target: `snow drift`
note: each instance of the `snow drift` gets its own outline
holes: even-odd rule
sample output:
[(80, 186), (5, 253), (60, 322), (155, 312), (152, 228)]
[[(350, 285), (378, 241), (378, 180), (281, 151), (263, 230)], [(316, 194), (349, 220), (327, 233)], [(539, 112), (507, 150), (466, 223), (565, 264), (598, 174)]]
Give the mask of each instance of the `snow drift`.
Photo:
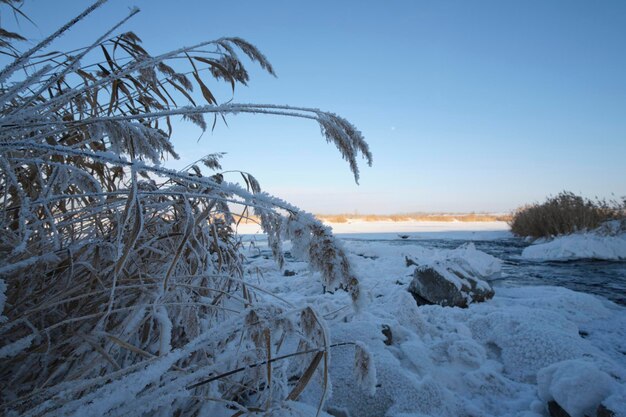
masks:
[(626, 259), (626, 233), (617, 234), (613, 236), (599, 233), (596, 230), (591, 232), (571, 234), (573, 235), (560, 236), (548, 241), (541, 241), (524, 249), (521, 256), (525, 259), (543, 261), (563, 261), (579, 259), (620, 260)]

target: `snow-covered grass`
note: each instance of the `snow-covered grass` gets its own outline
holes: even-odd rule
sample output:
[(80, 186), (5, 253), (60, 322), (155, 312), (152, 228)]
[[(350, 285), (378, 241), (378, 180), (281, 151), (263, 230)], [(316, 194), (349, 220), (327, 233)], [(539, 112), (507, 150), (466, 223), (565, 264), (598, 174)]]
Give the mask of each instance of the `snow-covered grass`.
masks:
[[(238, 37), (220, 38), (150, 56), (133, 32), (114, 33), (140, 11), (135, 8), (103, 34), (68, 53), (58, 50), (58, 39), (102, 7), (107, 0), (97, 0), (38, 43), (19, 45), (29, 37), (0, 28), (0, 52), (12, 62), (0, 70), (0, 355), (0, 414), (33, 415), (206, 415), (246, 413), (256, 409), (278, 413), (300, 394), (314, 368), (327, 369), (329, 344), (324, 321), (311, 306), (285, 305), (280, 299), (257, 297), (263, 290), (245, 273), (238, 240), (232, 231), (234, 205), (239, 213), (251, 213), (261, 221), (278, 265), (282, 265), (281, 239), (291, 238), (295, 250), (326, 279), (323, 286), (330, 291), (345, 289), (354, 303), (361, 302), (358, 279), (330, 231), (309, 213), (264, 192), (251, 174), (241, 171), (242, 183), (226, 182), (220, 164), (220, 139), (210, 141), (204, 154), (180, 172), (162, 166), (163, 159), (178, 157), (171, 144), (172, 116), (180, 116), (206, 131), (209, 125), (204, 115), (212, 116), (215, 123), (229, 115), (243, 113), (302, 118), (317, 122), (325, 139), (336, 146), (358, 182), (360, 157), (369, 165), (373, 159), (363, 136), (353, 124), (333, 113), (311, 108), (269, 104), (235, 103), (232, 94), (217, 99), (211, 91), (215, 82), (226, 82), (233, 95), (237, 85), (247, 85), (250, 76), (245, 68), (252, 62), (274, 75), (272, 66), (255, 46)], [(368, 382), (369, 354), (361, 347), (356, 368)], [(1, 1), (0, 10), (25, 18), (18, 1)], [(300, 382), (288, 387), (289, 377)]]
[[(439, 250), (410, 245), (397, 246), (385, 241), (348, 240), (343, 242), (359, 278), (366, 300), (360, 311), (354, 312), (349, 307), (349, 297), (341, 292), (323, 294), (319, 281), (311, 279), (305, 264), (291, 259), (285, 267), (296, 272), (296, 276), (284, 277), (269, 260), (260, 257), (254, 258), (248, 267), (257, 271), (261, 281), (277, 295), (296, 305), (312, 304), (326, 319), (332, 343), (356, 341), (368, 348), (376, 365), (376, 392), (372, 395), (358, 386), (353, 370), (354, 347), (341, 346), (331, 349), (330, 378), (333, 387), (325, 408), (339, 415), (340, 410), (352, 416), (547, 416), (547, 401), (555, 400), (574, 417), (595, 410), (602, 401), (620, 416), (626, 416), (626, 309), (604, 299), (558, 287), (541, 286), (514, 288), (496, 287), (496, 296), (488, 302), (473, 304), (467, 309), (417, 305), (407, 290), (414, 267), (406, 267), (405, 256), (425, 265), (445, 259), (463, 260), (485, 275), (497, 274), (500, 264), (498, 260), (469, 246), (451, 250)], [(318, 404), (321, 393), (321, 376), (317, 375), (300, 399), (313, 406)]]

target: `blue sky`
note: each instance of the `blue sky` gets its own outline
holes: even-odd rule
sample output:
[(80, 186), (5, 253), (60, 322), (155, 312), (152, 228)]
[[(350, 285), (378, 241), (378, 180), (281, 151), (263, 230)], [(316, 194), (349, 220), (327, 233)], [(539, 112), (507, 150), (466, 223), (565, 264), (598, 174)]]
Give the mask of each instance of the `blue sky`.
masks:
[[(310, 121), (237, 115), (199, 139), (200, 131), (188, 125), (178, 130), (174, 141), (184, 160), (169, 164), (180, 167), (203, 154), (225, 151), (224, 169), (241, 169), (254, 173), (265, 190), (315, 213), (395, 213), (421, 211), (507, 211), (566, 189), (591, 197), (626, 196), (626, 1), (355, 1), (242, 1), (234, 2), (135, 0), (112, 0), (59, 43), (58, 49), (84, 46), (136, 5), (143, 11), (125, 26), (143, 38), (146, 49), (155, 54), (177, 47), (223, 36), (242, 36), (258, 46), (273, 63), (279, 78), (272, 77), (251, 66), (251, 83), (236, 92), (234, 101), (308, 106), (336, 112), (353, 122), (369, 141), (374, 157), (373, 168), (362, 165), (361, 185), (357, 186), (343, 159), (320, 135), (318, 126)], [(63, 0), (27, 0), (23, 9), (39, 26), (20, 23), (33, 41), (44, 36), (90, 2)]]

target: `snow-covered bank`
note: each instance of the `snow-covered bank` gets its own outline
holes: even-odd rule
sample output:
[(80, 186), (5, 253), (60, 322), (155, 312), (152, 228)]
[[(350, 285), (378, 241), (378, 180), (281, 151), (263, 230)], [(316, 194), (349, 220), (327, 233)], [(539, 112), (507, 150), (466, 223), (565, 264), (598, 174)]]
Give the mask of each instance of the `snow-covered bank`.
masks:
[(613, 236), (602, 234), (595, 232), (589, 232), (587, 233), (578, 233), (570, 235), (557, 237), (548, 241), (541, 241), (524, 249), (521, 256), (525, 259), (543, 261), (563, 261), (579, 259), (619, 260), (626, 259), (626, 233), (624, 233)]
[[(353, 312), (347, 293), (323, 294), (319, 281), (308, 272), (304, 263), (291, 261), (285, 266), (297, 274), (290, 277), (283, 277), (270, 260), (258, 256), (249, 267), (262, 272), (265, 288), (296, 305), (310, 304), (326, 318), (332, 342), (361, 342), (370, 350), (376, 364), (376, 391), (372, 396), (357, 383), (353, 371), (354, 349), (346, 345), (331, 350), (330, 378), (332, 387), (325, 409), (337, 415), (349, 415), (353, 417), (388, 416), (515, 416), (534, 417), (547, 416), (547, 401), (556, 400), (573, 417), (594, 411), (601, 401), (622, 417), (626, 415), (626, 309), (601, 298), (555, 287), (496, 288), (496, 297), (484, 303), (472, 304), (466, 309), (417, 305), (407, 290), (415, 266), (406, 267), (405, 256), (425, 265), (440, 260), (466, 261), (475, 271), (488, 275), (498, 271), (499, 261), (469, 245), (459, 249), (439, 250), (418, 246), (395, 246), (384, 241), (371, 242), (350, 240), (344, 242), (361, 283), (367, 301), (359, 312)], [(314, 407), (319, 404), (322, 375), (312, 381), (299, 399)]]
[[(450, 222), (420, 221), (374, 221), (350, 220), (344, 223), (324, 223), (332, 228), (334, 234), (358, 234), (362, 237), (367, 234), (377, 233), (377, 238), (385, 238), (383, 234), (389, 234), (387, 238), (397, 238), (398, 234), (406, 235), (410, 238), (442, 238), (476, 240), (487, 240), (510, 237), (510, 229), (507, 223), (502, 221), (468, 222), (454, 221)], [(238, 234), (254, 234), (263, 232), (258, 224), (248, 224), (241, 224), (238, 228)]]

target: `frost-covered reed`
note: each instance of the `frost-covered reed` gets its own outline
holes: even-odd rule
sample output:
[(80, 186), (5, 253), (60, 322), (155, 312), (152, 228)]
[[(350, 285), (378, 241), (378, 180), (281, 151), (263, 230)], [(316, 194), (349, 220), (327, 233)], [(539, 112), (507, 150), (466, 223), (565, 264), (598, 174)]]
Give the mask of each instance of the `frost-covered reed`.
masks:
[[(361, 155), (371, 164), (371, 155), (359, 130), (336, 114), (300, 107), (232, 103), (220, 104), (206, 83), (223, 80), (234, 88), (249, 81), (242, 55), (273, 75), (273, 68), (257, 47), (239, 38), (221, 38), (152, 57), (133, 32), (112, 35), (137, 9), (88, 46), (69, 53), (49, 52), (48, 46), (104, 3), (99, 0), (43, 41), (23, 53), (18, 50), (21, 35), (2, 30), (0, 48), (14, 60), (0, 71), (0, 228), (0, 413), (31, 415), (139, 415), (143, 414), (238, 415), (258, 411), (278, 410), (297, 397), (316, 371), (325, 379), (331, 341), (323, 321), (311, 306), (294, 306), (271, 295), (248, 277), (232, 210), (258, 216), (280, 266), (284, 238), (294, 241), (294, 252), (305, 258), (323, 279), (320, 288), (347, 290), (356, 304), (360, 299), (359, 284), (343, 251), (328, 229), (308, 213), (264, 192), (252, 175), (242, 172), (245, 186), (223, 180), (218, 154), (209, 154), (184, 172), (161, 167), (163, 157), (177, 157), (170, 141), (173, 116), (180, 116), (207, 130), (206, 115), (215, 123), (229, 114), (250, 113), (306, 118), (318, 122), (326, 140), (336, 145), (358, 182), (357, 156)], [(362, 350), (357, 348), (359, 366), (372, 367)], [(6, 1), (3, 6), (17, 10), (18, 2)], [(199, 90), (203, 105), (192, 91)]]

